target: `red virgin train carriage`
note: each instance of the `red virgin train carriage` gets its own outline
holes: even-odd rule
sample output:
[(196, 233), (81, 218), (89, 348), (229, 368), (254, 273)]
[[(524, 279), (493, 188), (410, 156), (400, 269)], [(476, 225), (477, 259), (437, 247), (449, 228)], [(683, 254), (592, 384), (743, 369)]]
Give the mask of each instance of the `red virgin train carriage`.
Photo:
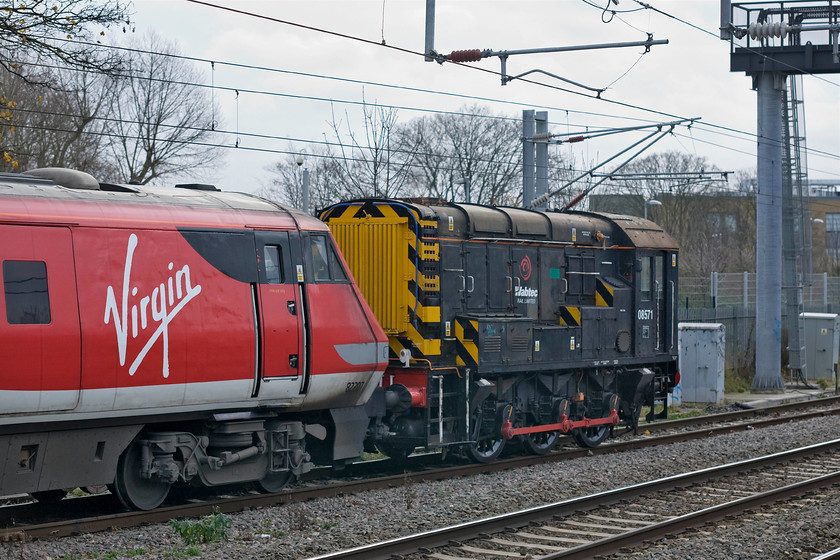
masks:
[(0, 494), (27, 492), (46, 500), (74, 487), (108, 484), (127, 507), (150, 510), (161, 503), (175, 481), (207, 486), (252, 480), (263, 491), (274, 491), (316, 463), (336, 464), (360, 456), (369, 418), (364, 407), (380, 380), (388, 359), (387, 339), (347, 271), (325, 225), (312, 217), (249, 195), (224, 193), (206, 185), (185, 185), (172, 189), (102, 184), (80, 172), (53, 169), (0, 177), (0, 256), (5, 294), (0, 300)]

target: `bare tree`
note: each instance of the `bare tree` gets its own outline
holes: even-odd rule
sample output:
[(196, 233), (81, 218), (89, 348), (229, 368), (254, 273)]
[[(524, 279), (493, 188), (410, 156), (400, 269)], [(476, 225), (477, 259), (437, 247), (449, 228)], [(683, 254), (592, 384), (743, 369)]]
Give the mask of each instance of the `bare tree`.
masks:
[[(729, 272), (750, 270), (754, 269), (755, 249), (754, 235), (743, 233), (755, 231), (755, 209), (752, 199), (730, 189), (717, 168), (707, 162), (705, 158), (674, 151), (655, 154), (632, 162), (623, 169), (621, 173), (647, 175), (613, 184), (611, 190), (622, 207), (613, 206), (608, 210), (643, 216), (646, 201), (654, 199), (660, 202), (661, 206), (652, 207), (649, 216), (673, 236), (681, 246), (681, 275), (708, 276), (712, 271)], [(743, 185), (749, 185), (749, 180), (742, 178)]]
[(349, 115), (345, 113), (346, 124), (337, 119), (334, 112), (330, 123), (335, 141), (326, 152), (330, 157), (330, 164), (326, 166), (339, 198), (370, 197), (393, 197), (398, 196), (407, 177), (409, 161), (407, 149), (400, 136), (395, 134), (398, 118), (398, 110), (374, 104), (363, 103), (362, 134), (349, 127)]
[[(130, 26), (129, 14), (130, 2), (119, 2), (100, 0), (34, 0), (23, 2), (0, 0), (0, 66), (9, 72), (42, 84), (51, 83), (37, 80), (42, 74), (23, 73), (21, 69), (29, 61), (37, 58), (41, 61), (61, 62), (72, 67), (110, 73), (119, 67), (120, 58), (111, 51), (97, 47), (98, 38), (105, 35), (105, 29), (117, 25)], [(71, 43), (67, 39), (78, 40)]]
[[(310, 211), (314, 211), (325, 207), (333, 203), (348, 197), (336, 190), (336, 185), (333, 176), (335, 165), (333, 159), (322, 150), (296, 154), (292, 145), (289, 155), (282, 160), (270, 165), (267, 169), (272, 175), (270, 182), (258, 190), (259, 196), (298, 208), (302, 208), (303, 170), (309, 171), (309, 201)], [(299, 158), (304, 160), (298, 165)]]
[(414, 120), (400, 131), (404, 141), (413, 145), (411, 163), (413, 192), (427, 196), (489, 204), (516, 204), (521, 198), (518, 180), (521, 175), (521, 133), (518, 121), (495, 116), (485, 107), (475, 105), (462, 108), (460, 114), (439, 114)]
[(163, 176), (192, 176), (218, 164), (222, 150), (213, 144), (213, 112), (207, 95), (195, 85), (204, 81), (201, 73), (186, 60), (166, 55), (178, 55), (177, 47), (150, 33), (143, 42), (144, 49), (135, 51), (126, 63), (127, 73), (118, 76), (115, 81), (116, 102), (109, 130), (116, 138), (112, 145), (113, 156), (123, 180), (144, 184)]
[[(0, 142), (9, 157), (0, 162), (2, 171), (17, 171), (40, 167), (67, 167), (84, 170), (101, 179), (107, 179), (114, 172), (109, 162), (103, 117), (108, 111), (110, 98), (106, 93), (108, 79), (102, 75), (67, 69), (55, 69), (41, 70), (39, 79), (48, 80), (53, 84), (53, 88), (33, 88), (30, 82), (0, 67), (0, 81), (3, 85), (4, 94), (0, 102), (14, 105), (6, 117), (0, 119)], [(6, 95), (16, 100), (10, 102)]]

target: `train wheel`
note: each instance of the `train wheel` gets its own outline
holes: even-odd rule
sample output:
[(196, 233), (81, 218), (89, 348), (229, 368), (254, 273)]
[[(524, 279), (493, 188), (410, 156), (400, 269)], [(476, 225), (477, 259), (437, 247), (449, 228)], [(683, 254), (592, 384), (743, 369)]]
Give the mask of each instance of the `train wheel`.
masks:
[(148, 480), (140, 477), (140, 470), (142, 450), (140, 445), (134, 442), (122, 454), (118, 462), (116, 477), (112, 490), (125, 507), (136, 510), (151, 510), (160, 505), (168, 495), (171, 484), (154, 477)]
[(293, 475), (291, 471), (282, 471), (275, 473), (271, 473), (267, 475), (262, 479), (254, 482), (254, 486), (257, 491), (261, 493), (274, 493), (280, 491), (292, 481)]
[(579, 446), (586, 448), (593, 448), (598, 446), (606, 437), (608, 433), (608, 426), (603, 425), (601, 426), (595, 426), (588, 428), (577, 428), (572, 431), (572, 435)]
[(505, 440), (499, 435), (482, 438), (470, 445), (466, 449), (467, 453), (472, 460), (481, 463), (485, 463), (490, 462), (499, 457), (505, 445)]
[(500, 430), (502, 409), (497, 409), (497, 402), (494, 396), (487, 396), (480, 405), (475, 408), (476, 412), (472, 420), (475, 427), (475, 442), (466, 446), (466, 454), (473, 460), (480, 463), (490, 462), (498, 458), (505, 446), (506, 440), (502, 438)]
[(525, 435), (522, 442), (525, 449), (530, 453), (537, 455), (543, 455), (548, 453), (556, 444), (558, 440), (558, 432), (554, 431), (550, 432), (543, 432)]

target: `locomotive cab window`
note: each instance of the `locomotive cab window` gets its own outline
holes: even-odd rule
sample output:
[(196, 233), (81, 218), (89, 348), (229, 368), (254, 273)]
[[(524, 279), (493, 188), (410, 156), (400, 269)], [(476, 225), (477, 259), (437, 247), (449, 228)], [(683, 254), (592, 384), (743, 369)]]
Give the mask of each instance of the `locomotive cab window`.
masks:
[(2, 266), (7, 320), (9, 324), (49, 324), (51, 320), (50, 306), (47, 279), (46, 264), (42, 261), (4, 261)]
[(650, 301), (652, 292), (651, 257), (643, 257), (639, 259), (640, 265), (639, 278), (640, 296), (642, 301)]
[(348, 277), (342, 266), (335, 249), (333, 245), (325, 235), (309, 235), (309, 241), (310, 249), (309, 253), (311, 258), (312, 272), (313, 279), (317, 282), (338, 281), (347, 281)]

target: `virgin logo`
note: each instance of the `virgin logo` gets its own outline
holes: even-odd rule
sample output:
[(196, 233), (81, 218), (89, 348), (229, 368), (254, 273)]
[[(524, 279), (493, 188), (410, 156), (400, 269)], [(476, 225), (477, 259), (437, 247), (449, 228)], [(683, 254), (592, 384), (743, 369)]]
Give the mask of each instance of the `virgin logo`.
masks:
[[(147, 295), (139, 296), (137, 286), (131, 287), (131, 273), (134, 252), (138, 243), (136, 234), (131, 234), (128, 241), (121, 294), (121, 303), (118, 305), (113, 286), (108, 286), (104, 322), (108, 325), (112, 318), (117, 338), (120, 365), (124, 366), (126, 362), (127, 345), (130, 333), (131, 340), (141, 338), (145, 343), (129, 367), (129, 375), (134, 375), (149, 351), (159, 339), (162, 339), (163, 351), (162, 375), (166, 379), (169, 375), (168, 342), (168, 327), (170, 323), (186, 304), (201, 292), (201, 285), (192, 286), (189, 266), (185, 265), (172, 274), (174, 265), (171, 261), (168, 265), (169, 275)], [(129, 334), (129, 317), (132, 328)]]

